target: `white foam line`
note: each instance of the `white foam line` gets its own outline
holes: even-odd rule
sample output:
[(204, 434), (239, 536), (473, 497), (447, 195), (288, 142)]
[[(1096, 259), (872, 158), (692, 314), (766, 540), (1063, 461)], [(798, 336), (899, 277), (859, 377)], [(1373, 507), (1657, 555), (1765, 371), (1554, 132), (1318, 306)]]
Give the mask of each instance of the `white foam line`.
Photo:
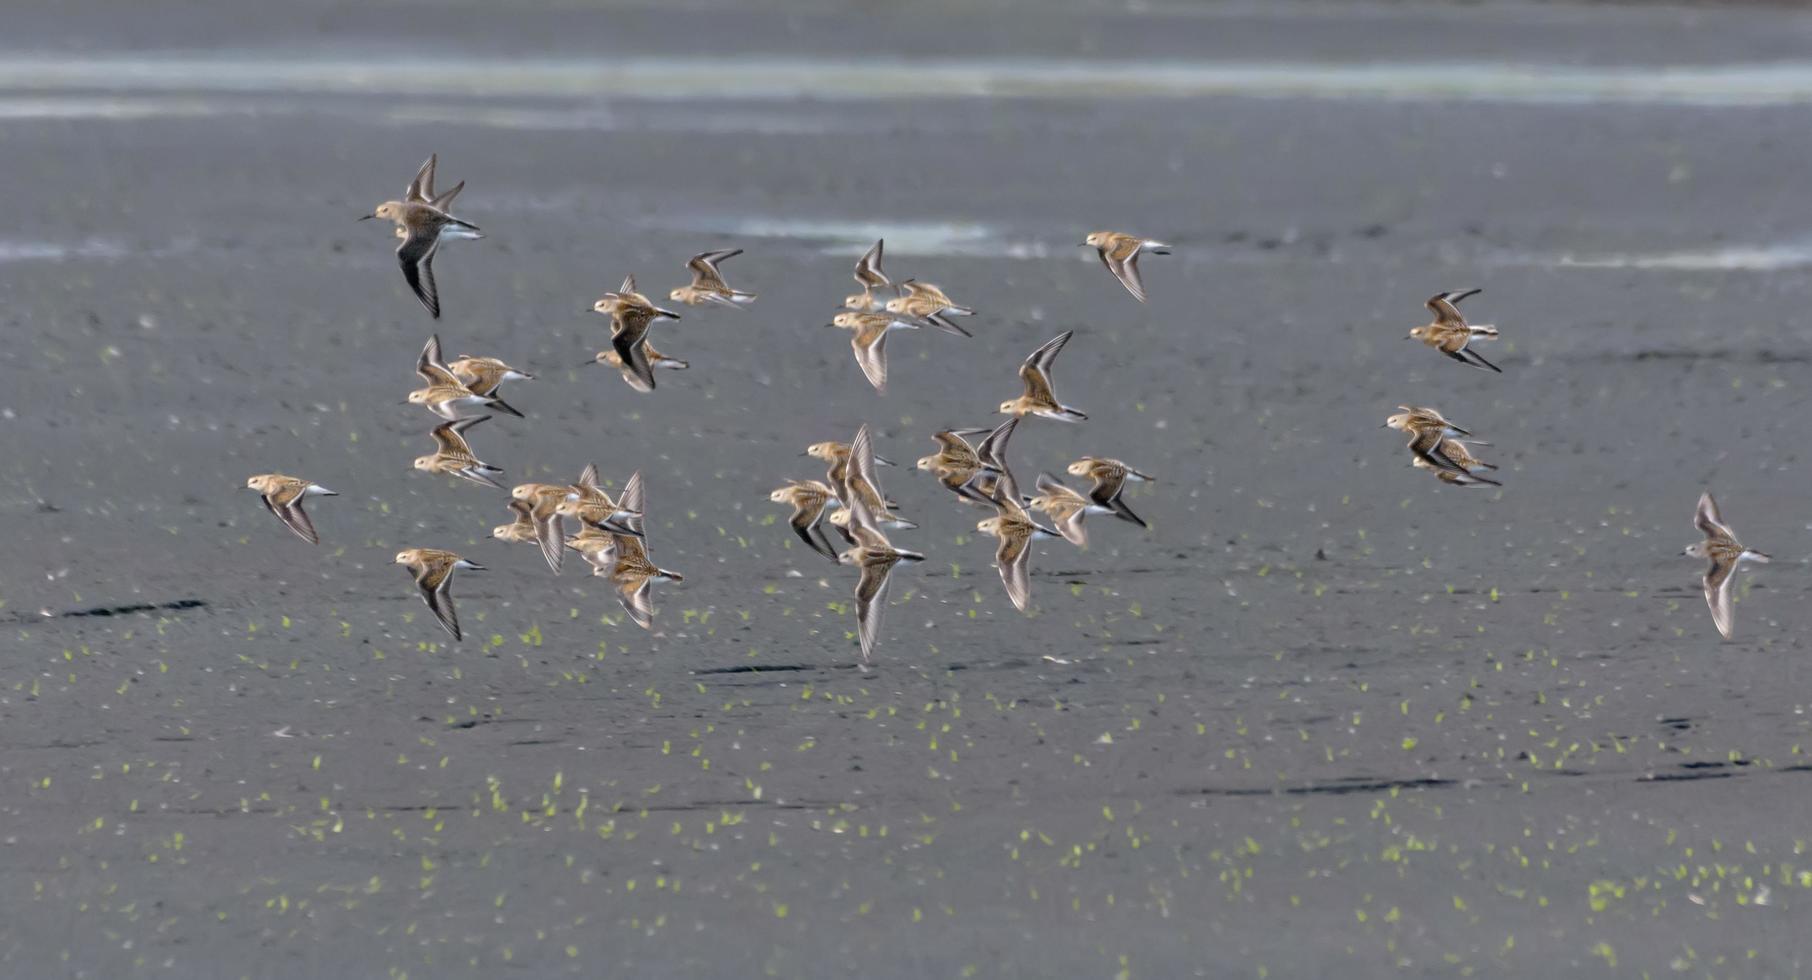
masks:
[(1812, 243), (1801, 242), (1770, 245), (1740, 245), (1714, 249), (1682, 250), (1666, 252), (1634, 253), (1565, 254), (1540, 257), (1541, 263), (1574, 268), (1621, 268), (1690, 271), (1772, 271), (1812, 266)]
[(273, 92), (359, 95), (631, 97), (645, 99), (808, 99), (842, 101), (906, 98), (1025, 97), (1095, 98), (1232, 96), (1547, 103), (1648, 103), (1694, 105), (1784, 105), (1812, 103), (1812, 62), (1691, 66), (1589, 66), (1495, 63), (1354, 64), (1049, 60), (925, 60), (647, 57), (525, 60), (444, 55), (361, 59), (290, 52), (231, 57), (202, 55), (53, 57), (0, 54), (0, 90), (20, 91)]

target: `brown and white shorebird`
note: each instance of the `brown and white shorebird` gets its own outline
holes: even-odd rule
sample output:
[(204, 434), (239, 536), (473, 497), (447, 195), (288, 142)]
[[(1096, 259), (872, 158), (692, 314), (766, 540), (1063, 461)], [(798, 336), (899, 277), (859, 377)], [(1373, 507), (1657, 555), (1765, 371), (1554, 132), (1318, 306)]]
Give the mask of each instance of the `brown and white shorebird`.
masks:
[(1055, 395), (1051, 373), (1052, 363), (1073, 335), (1073, 331), (1067, 331), (1036, 349), (1026, 360), (1018, 372), (1025, 388), (1023, 396), (1001, 403), (1000, 412), (1017, 416), (1031, 415), (1066, 422), (1081, 422), (1087, 419), (1086, 414), (1060, 403)]
[(881, 526), (893, 529), (912, 529), (918, 526), (898, 514), (895, 504), (886, 497), (880, 486), (877, 463), (868, 427), (865, 423), (859, 430), (856, 438), (851, 442), (846, 465), (842, 468), (843, 482), (836, 484), (838, 496), (846, 508), (854, 501), (859, 501), (867, 507), (872, 519)]
[[(598, 351), (593, 359), (581, 363), (584, 365), (596, 364), (615, 368), (629, 385), (639, 391), (651, 391), (652, 387), (645, 387), (639, 375), (627, 367), (621, 356), (613, 348)], [(684, 370), (690, 367), (688, 362), (662, 354), (650, 343), (644, 340), (643, 347), (648, 361), (652, 369)]]
[(828, 484), (815, 480), (790, 480), (787, 485), (773, 490), (770, 494), (771, 501), (788, 505), (793, 509), (789, 522), (796, 535), (812, 550), (834, 561), (838, 561), (838, 554), (822, 526), (827, 509), (833, 504), (839, 503), (839, 491)]
[(872, 312), (881, 310), (884, 304), (874, 297), (874, 289), (883, 288), (894, 289), (893, 284), (881, 269), (884, 241), (878, 239), (874, 245), (861, 256), (855, 267), (854, 278), (862, 288), (862, 292), (845, 297), (844, 308), (861, 312)]
[(728, 287), (717, 267), (718, 263), (741, 254), (743, 249), (738, 248), (703, 252), (692, 257), (687, 264), (692, 276), (690, 284), (670, 291), (670, 299), (689, 305), (714, 304), (739, 310), (756, 299), (756, 294)]
[[(446, 366), (454, 377), (476, 395), (495, 398), (501, 404), (500, 388), (505, 382), (522, 380), (531, 381), (536, 380), (534, 375), (520, 370), (495, 357), (462, 355)], [(512, 409), (511, 414), (522, 415)]]
[(303, 501), (310, 496), (332, 496), (338, 493), (310, 481), (277, 473), (251, 476), (246, 483), (246, 488), (260, 493), (262, 501), (267, 509), (299, 537), (312, 544), (319, 544), (319, 537), (309, 516), (303, 508)]
[[(851, 444), (832, 441), (827, 441), (811, 444), (801, 455), (817, 459), (827, 463), (826, 482), (835, 488), (840, 490), (847, 478), (848, 464), (852, 448)], [(875, 453), (873, 457), (876, 465), (889, 466), (897, 465), (890, 460)]]
[(1465, 487), (1480, 487), (1497, 485), (1491, 481), (1482, 479), (1476, 475), (1479, 470), (1495, 470), (1500, 467), (1484, 461), (1472, 454), (1468, 442), (1458, 437), (1449, 435), (1442, 438), (1438, 447), (1439, 453), (1457, 464), (1466, 471), (1464, 474), (1439, 467), (1418, 456), (1412, 457), (1412, 463), (1415, 467), (1429, 470), (1445, 483)]
[(432, 430), (431, 434), (437, 445), (436, 453), (414, 459), (413, 468), (425, 472), (448, 474), (471, 482), (501, 490), (505, 488), (494, 477), (504, 474), (502, 469), (479, 460), (473, 453), (464, 434), (475, 426), (487, 420), (491, 416), (476, 416), (443, 423)]
[(1119, 460), (1099, 457), (1085, 457), (1068, 465), (1067, 471), (1072, 475), (1089, 478), (1094, 483), (1087, 495), (1092, 503), (1142, 528), (1149, 527), (1121, 498), (1127, 482), (1153, 482), (1153, 477), (1132, 468)]
[(834, 316), (829, 326), (852, 331), (851, 346), (856, 362), (871, 385), (880, 393), (885, 393), (888, 375), (885, 345), (888, 334), (895, 330), (920, 329), (921, 322), (894, 313), (845, 311)]
[(530, 505), (524, 501), (513, 499), (507, 501), (507, 505), (514, 515), (514, 521), (510, 524), (493, 527), (492, 538), (512, 543), (526, 543), (533, 544), (538, 542), (537, 530)]
[(511, 488), (511, 498), (528, 506), (530, 519), (536, 529), (536, 539), (544, 559), (556, 574), (562, 569), (565, 529), (557, 509), (573, 489), (566, 485), (538, 483), (526, 483)]
[(1080, 246), (1096, 248), (1103, 264), (1125, 287), (1142, 304), (1147, 298), (1137, 263), (1140, 254), (1147, 252), (1168, 256), (1170, 247), (1164, 243), (1112, 231), (1097, 231), (1089, 234)]
[(1088, 548), (1088, 536), (1084, 520), (1090, 514), (1104, 514), (1113, 513), (1112, 509), (1098, 504), (1088, 496), (1066, 485), (1056, 477), (1048, 473), (1040, 473), (1035, 484), (1039, 492), (1026, 502), (1030, 510), (1045, 513), (1050, 517), (1056, 530), (1071, 544), (1084, 549)]
[(1430, 298), (1425, 305), (1436, 317), (1431, 323), (1410, 329), (1406, 339), (1418, 340), (1464, 364), (1501, 373), (1501, 369), (1468, 346), (1471, 341), (1477, 339), (1497, 340), (1499, 333), (1495, 326), (1485, 324), (1475, 325), (1468, 324), (1456, 305), (1465, 298), (1481, 292), (1478, 288), (1440, 293)]
[(412, 548), (398, 552), (392, 563), (404, 565), (413, 574), (416, 585), (425, 603), (445, 630), (458, 642), (463, 638), (457, 614), (449, 588), (455, 572), (460, 569), (485, 570), (482, 566), (463, 558), (454, 552), (436, 549)]
[(1470, 432), (1452, 425), (1435, 409), (1398, 406), (1404, 411), (1387, 417), (1384, 427), (1409, 433), (1408, 447), (1413, 459), (1422, 461), (1424, 467), (1453, 474), (1463, 479), (1445, 480), (1451, 483), (1468, 484), (1473, 481), (1494, 486), (1502, 486), (1497, 480), (1481, 475), (1452, 458), (1447, 453), (1446, 440), (1452, 435), (1471, 436)]
[[(684, 576), (677, 572), (660, 568), (648, 558), (646, 536), (615, 535), (614, 558), (608, 576), (618, 594), (619, 601), (635, 623), (646, 630), (652, 631), (655, 612), (652, 601), (652, 586), (657, 583), (684, 581)], [(639, 473), (626, 484), (619, 506), (638, 515), (638, 523), (645, 507), (644, 494)]]
[[(1004, 456), (1007, 445), (1021, 418), (1014, 415), (992, 430), (964, 457), (965, 436), (980, 433), (984, 430), (956, 430), (939, 434), (940, 442), (946, 437), (954, 437), (963, 444), (963, 449), (950, 448), (936, 457), (927, 457), (919, 461), (920, 469), (930, 468), (936, 473), (941, 484), (956, 495), (962, 503), (992, 508), (998, 476), (1008, 468)], [(927, 466), (927, 462), (941, 459), (945, 461)]]
[(416, 373), (427, 383), (426, 387), (410, 392), (405, 403), (425, 407), (441, 418), (451, 421), (466, 417), (468, 413), (493, 410), (519, 417), (523, 414), (493, 395), (481, 395), (474, 392), (456, 377), (442, 358), (440, 342), (437, 335), (431, 335), (418, 358)]
[(407, 188), (403, 200), (385, 201), (359, 220), (377, 218), (394, 222), (403, 239), (395, 251), (406, 281), (416, 296), (435, 319), (440, 317), (440, 307), (433, 263), (439, 244), (446, 240), (483, 238), (481, 230), (476, 226), (455, 217), (443, 209), (464, 186), (464, 182), (439, 197), (437, 204), (431, 194), (431, 187), (424, 186), (424, 177), (430, 185), (435, 158), (431, 156)]
[(572, 518), (585, 527), (611, 534), (640, 536), (642, 516), (638, 504), (632, 510), (628, 502), (643, 500), (642, 481), (640, 470), (632, 474), (619, 497), (613, 500), (600, 486), (596, 466), (588, 463), (577, 482), (570, 487), (567, 497), (556, 506), (556, 514), (562, 518)]
[(612, 322), (611, 346), (621, 362), (626, 375), (634, 374), (633, 388), (650, 393), (655, 387), (652, 363), (646, 345), (651, 325), (660, 320), (679, 320), (679, 314), (657, 307), (635, 290), (632, 276), (625, 280), (624, 287), (619, 293), (608, 293), (594, 304), (593, 311), (610, 317)]
[(634, 274), (627, 275), (617, 290), (604, 293), (602, 297), (594, 303), (591, 311), (607, 317), (611, 316), (619, 306), (628, 305), (653, 306), (652, 300), (638, 291)]
[(567, 548), (578, 553), (591, 569), (591, 575), (607, 578), (615, 565), (617, 541), (617, 535), (587, 525), (578, 534), (565, 538), (565, 544)]
[(1707, 538), (1684, 549), (1684, 555), (1710, 560), (1710, 565), (1702, 577), (1703, 591), (1717, 629), (1726, 640), (1733, 636), (1732, 580), (1735, 572), (1744, 561), (1763, 563), (1771, 562), (1771, 556), (1742, 545), (1732, 530), (1722, 519), (1714, 499), (1707, 490), (1699, 499), (1695, 514), (1695, 525)]
[(997, 515), (978, 522), (976, 530), (999, 539), (994, 560), (1009, 598), (1017, 610), (1024, 612), (1029, 602), (1029, 562), (1032, 542), (1039, 537), (1060, 537), (1058, 532), (1037, 523), (1024, 508), (1016, 482), (1010, 472), (1004, 471), (998, 474), (993, 499)]
[[(858, 633), (863, 664), (868, 664), (877, 643), (881, 618), (887, 602), (888, 585), (893, 568), (901, 562), (916, 562), (924, 560), (924, 555), (894, 547), (884, 533), (875, 513), (864, 499), (853, 497), (845, 501), (847, 530), (855, 545), (838, 556), (839, 563), (859, 567), (860, 574), (855, 591), (858, 619)], [(873, 470), (872, 445), (868, 428), (865, 424), (859, 430), (852, 444), (851, 473)]]
[[(917, 469), (932, 473), (942, 486), (956, 494), (966, 502), (990, 505), (989, 492), (977, 491), (972, 485), (983, 469), (976, 447), (967, 442), (969, 438), (988, 434), (990, 430), (978, 428), (944, 430), (934, 434), (933, 438), (939, 445), (938, 453), (920, 458), (916, 463)], [(1016, 417), (1003, 424), (1016, 424)]]
[(954, 303), (938, 286), (909, 279), (900, 284), (906, 293), (887, 301), (884, 307), (886, 311), (916, 318), (930, 323), (947, 332), (966, 337), (973, 335), (947, 318), (953, 316), (965, 317), (974, 315), (974, 310)]

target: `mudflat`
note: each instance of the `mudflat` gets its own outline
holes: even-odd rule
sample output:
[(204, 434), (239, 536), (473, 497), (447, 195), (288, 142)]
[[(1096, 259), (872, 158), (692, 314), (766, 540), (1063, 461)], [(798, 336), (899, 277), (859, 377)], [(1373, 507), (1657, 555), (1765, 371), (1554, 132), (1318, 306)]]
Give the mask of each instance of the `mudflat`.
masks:
[[(1811, 126), (1791, 43), (1809, 21), (1791, 10), (1551, 7), (1059, 9), (860, 18), (812, 6), (683, 11), (292, 4), (264, 21), (212, 0), (150, 18), (107, 2), (20, 11), (0, 58), (0, 166), (9, 193), (0, 243), (0, 540), (0, 974), (25, 977), (836, 976), (1801, 975), (1811, 866), (1805, 517)], [(470, 437), (509, 482), (568, 481), (596, 461), (613, 487), (642, 471), (651, 554), (687, 580), (657, 588), (659, 637), (630, 624), (606, 583), (488, 537), (511, 518), (499, 493), (410, 470), (435, 419), (402, 402), (431, 331), (451, 354), (493, 354), (540, 376), (506, 390), (528, 419), (493, 418)], [(1158, 477), (1126, 498), (1152, 528), (1091, 517), (1092, 548), (1035, 544), (1031, 616), (1008, 605), (977, 518), (911, 466), (941, 427), (992, 425), (1028, 351), (1073, 328), (1055, 377), (1085, 425), (1027, 420), (1011, 446), (1022, 483), (1086, 454), (1116, 456)], [(929, 560), (898, 571), (876, 663), (858, 668), (851, 571), (804, 549), (767, 492), (823, 470), (799, 451), (873, 427), (887, 491), (921, 527), (894, 537)], [(645, 396), (587, 360), (609, 340), (590, 303), (630, 272), (656, 297), (683, 283), (689, 254), (742, 246), (724, 274), (760, 297), (747, 312), (688, 307), (654, 342), (691, 365)], [(830, 319), (861, 250), (885, 235), (889, 274), (933, 281), (977, 311), (969, 340), (929, 330), (892, 337), (889, 394), (872, 391)], [(485, 240), (446, 244), (436, 263), (444, 318), (432, 322), (403, 286), (387, 229), (354, 220), (401, 189), (430, 151)], [(1399, 404), (1433, 405), (1487, 441), (1503, 490), (1455, 490), (1416, 470), (1384, 419)], [(1699, 590), (1692, 505), (1705, 488), (1769, 565), (1740, 572), (1734, 641), (1720, 642)], [(1476, 286), (1465, 312), (1500, 329), (1491, 375), (1404, 340), (1434, 292)], [(391, 556), (411, 546), (451, 548), (489, 567), (454, 582), (467, 640), (448, 642)], [(305, 476), (341, 494), (309, 503), (322, 545), (297, 541), (242, 486), (269, 470)], [(1076, 242), (1100, 227), (1163, 238), (1176, 254), (1141, 260), (1151, 302), (1141, 306)], [(823, 88), (826, 56), (884, 67), (868, 84)], [(1709, 73), (1705, 100), (1655, 81), (1671, 65)], [(344, 67), (400, 60), (447, 74), (358, 76)], [(710, 66), (718, 82), (659, 86), (661, 68)]]

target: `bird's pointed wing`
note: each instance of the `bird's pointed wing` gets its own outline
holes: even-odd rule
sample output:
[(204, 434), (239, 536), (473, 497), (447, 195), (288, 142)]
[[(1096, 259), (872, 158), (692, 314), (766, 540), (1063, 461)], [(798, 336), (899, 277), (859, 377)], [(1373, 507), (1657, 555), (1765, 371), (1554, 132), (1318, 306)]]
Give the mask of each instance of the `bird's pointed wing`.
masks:
[(465, 387), (452, 372), (444, 360), (440, 341), (437, 334), (431, 334), (418, 357), (416, 370), (419, 376), (430, 385), (446, 385), (456, 387)]
[(437, 286), (432, 267), (433, 260), (439, 242), (437, 231), (412, 231), (399, 246), (396, 253), (406, 281), (417, 297), (434, 318), (439, 319), (440, 313)]
[(1137, 264), (1138, 250), (1136, 246), (1124, 257), (1111, 257), (1106, 250), (1101, 253), (1102, 262), (1133, 296), (1142, 303), (1148, 301)]
[(823, 518), (828, 502), (821, 499), (814, 503), (796, 506), (790, 522), (795, 532), (810, 548), (835, 560), (837, 555), (821, 544), (820, 538), (814, 534)]
[(1723, 521), (1716, 503), (1710, 492), (1706, 490), (1699, 499), (1695, 515), (1695, 524), (1709, 539), (1735, 541), (1735, 534)]
[(742, 253), (740, 249), (706, 251), (693, 256), (687, 265), (692, 274), (692, 286), (696, 288), (728, 288), (716, 266), (716, 263)]
[(456, 642), (463, 639), (455, 604), (449, 590), (452, 567), (449, 565), (436, 586), (431, 590), (424, 590), (424, 598), (439, 621)]
[(886, 497), (880, 484), (872, 444), (872, 435), (867, 425), (863, 424), (852, 441), (850, 451), (850, 468), (854, 476), (862, 480), (874, 491), (877, 498), (884, 501)]
[(1437, 294), (1429, 299), (1425, 305), (1436, 316), (1436, 323), (1447, 326), (1463, 326), (1465, 322), (1463, 315), (1457, 310), (1457, 304), (1462, 300), (1481, 291), (1478, 287), (1466, 290), (1450, 291)]
[(437, 161), (437, 153), (431, 155), (422, 165), (406, 189), (403, 200), (412, 203), (430, 203), (433, 196), (433, 185)]
[(543, 555), (549, 566), (556, 574), (560, 572), (563, 564), (565, 534), (563, 519), (549, 507), (548, 512), (533, 517), (537, 542)]
[(655, 611), (652, 602), (652, 578), (643, 577), (638, 579), (633, 578), (620, 584), (618, 588), (619, 599), (625, 610), (636, 624), (646, 630), (652, 631)]
[(632, 387), (644, 392), (651, 392), (656, 386), (653, 370), (648, 358), (645, 345), (646, 325), (645, 320), (641, 329), (628, 328), (616, 331), (612, 338), (613, 347), (623, 362), (623, 371), (627, 380), (633, 375)]
[(285, 504), (277, 505), (270, 496), (260, 495), (267, 509), (298, 536), (312, 544), (319, 544), (319, 538), (308, 516), (301, 506), (301, 497), (297, 496)]
[(1736, 559), (1721, 560), (1714, 556), (1710, 567), (1703, 577), (1703, 586), (1706, 599), (1716, 627), (1725, 639), (1731, 638), (1733, 631), (1733, 612), (1731, 595), (1732, 579), (1737, 563)]
[(1086, 508), (1079, 505), (1074, 508), (1071, 514), (1056, 524), (1058, 530), (1066, 540), (1078, 547), (1084, 549), (1088, 548), (1088, 535), (1084, 520), (1086, 516)]
[(850, 341), (857, 362), (864, 375), (877, 392), (885, 393), (888, 372), (885, 348), (888, 330), (883, 326), (879, 331), (871, 334), (872, 340), (865, 345), (863, 333), (859, 333)]
[(877, 643), (880, 624), (886, 605), (891, 571), (896, 561), (890, 560), (865, 561), (861, 568), (861, 576), (857, 584), (855, 595), (858, 603), (858, 631), (864, 662), (868, 662)]
[(1007, 468), (1004, 454), (1011, 437), (1020, 421), (1020, 417), (1013, 416), (991, 431), (987, 437), (976, 447), (975, 451), (978, 461), (990, 470), (996, 473), (1004, 472)]
[(1023, 612), (1029, 600), (1029, 566), (1031, 531), (1027, 526), (1021, 531), (1003, 532), (997, 551), (996, 560), (1004, 587), (1015, 608)]
[(856, 266), (854, 276), (855, 280), (866, 288), (872, 288), (878, 286), (891, 286), (891, 282), (881, 270), (881, 264), (883, 256), (884, 240), (878, 239), (876, 243), (862, 255)]
[(1034, 400), (1056, 404), (1050, 373), (1054, 359), (1067, 343), (1074, 331), (1068, 331), (1043, 345), (1033, 352), (1022, 365), (1019, 375), (1024, 383), (1027, 397)]
[(489, 415), (471, 417), (443, 423), (435, 427), (431, 433), (440, 451), (452, 454), (467, 455), (471, 454), (469, 445), (463, 434), (473, 427), (487, 420)]

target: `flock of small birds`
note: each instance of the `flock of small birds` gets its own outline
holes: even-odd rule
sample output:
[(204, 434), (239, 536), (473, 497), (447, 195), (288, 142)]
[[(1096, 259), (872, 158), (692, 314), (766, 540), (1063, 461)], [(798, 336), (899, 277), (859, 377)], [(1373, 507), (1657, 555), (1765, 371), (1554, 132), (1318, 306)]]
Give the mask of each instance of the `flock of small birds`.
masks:
[[(1067, 474), (1091, 482), (1084, 492), (1046, 471), (1038, 474), (1032, 495), (1024, 495), (1006, 459), (1007, 445), (1026, 416), (1068, 423), (1083, 423), (1089, 416), (1059, 399), (1051, 370), (1073, 333), (1069, 330), (1031, 351), (1018, 370), (1023, 393), (998, 405), (1007, 420), (992, 428), (947, 429), (934, 434), (938, 452), (916, 461), (962, 504), (993, 511), (976, 529), (998, 540), (994, 558), (1008, 599), (1023, 613), (1030, 601), (1029, 563), (1034, 540), (1058, 537), (1081, 549), (1089, 546), (1085, 517), (1104, 514), (1146, 528), (1122, 497), (1126, 485), (1154, 478), (1114, 458), (1086, 456), (1067, 465)], [(792, 507), (790, 526), (807, 548), (833, 562), (859, 568), (855, 594), (862, 664), (870, 664), (894, 567), (926, 558), (892, 544), (887, 532), (915, 529), (881, 489), (877, 467), (895, 465), (876, 454), (867, 424), (847, 443), (820, 441), (801, 453), (829, 466), (824, 479), (796, 479), (770, 493), (771, 501)], [(512, 521), (491, 531), (499, 541), (535, 544), (556, 575), (568, 550), (578, 552), (596, 576), (608, 578), (633, 622), (654, 630), (653, 585), (685, 580), (649, 559), (642, 475), (635, 471), (615, 500), (602, 488), (596, 466), (586, 465), (573, 484), (526, 483), (508, 489)], [(464, 355), (446, 362), (435, 334), (417, 358), (416, 372), (424, 384), (403, 402), (425, 408), (442, 421), (431, 430), (435, 452), (415, 459), (413, 468), (503, 491), (502, 470), (477, 458), (467, 435), (494, 414), (524, 416), (500, 396), (503, 385), (535, 377), (494, 357)], [(876, 392), (886, 392), (888, 334), (928, 327), (963, 338), (973, 335), (956, 321), (975, 314), (935, 285), (909, 278), (895, 282), (883, 270), (883, 241), (877, 241), (857, 262), (853, 275), (862, 291), (849, 295), (827, 326), (848, 330), (855, 364)], [(382, 219), (395, 224), (396, 255), (406, 283), (434, 319), (442, 312), (433, 263), (442, 241), (483, 238), (480, 228), (450, 213), (464, 181), (439, 194), (434, 187), (437, 157), (430, 155), (399, 200), (385, 201), (359, 220)], [(636, 392), (654, 392), (657, 369), (685, 370), (688, 362), (660, 353), (649, 340), (655, 324), (681, 318), (638, 291), (632, 274), (588, 310), (611, 320), (611, 345), (583, 363), (613, 367)], [(1455, 487), (1499, 487), (1494, 465), (1474, 456), (1473, 447), (1490, 446), (1431, 408), (1403, 405), (1383, 425), (1407, 434), (1410, 464)], [(1711, 561), (1701, 583), (1716, 627), (1727, 640), (1732, 634), (1731, 584), (1740, 563), (1770, 558), (1739, 543), (1708, 491), (1699, 500), (1694, 523), (1707, 536), (1684, 553)], [(1468, 323), (1458, 305), (1480, 289), (1440, 292), (1425, 302), (1434, 319), (1406, 334), (1464, 365), (1501, 374), (1472, 344), (1500, 336), (1495, 326)], [(424, 602), (455, 642), (463, 637), (450, 588), (456, 570), (485, 568), (453, 551), (406, 547), (392, 561), (409, 569)], [(676, 304), (744, 310), (757, 296), (729, 285), (719, 268), (741, 248), (699, 252), (686, 263), (692, 280), (668, 294)], [(305, 479), (272, 472), (247, 479), (268, 510), (304, 541), (320, 543), (304, 501), (335, 492)], [(1095, 231), (1079, 244), (1096, 250), (1104, 267), (1141, 303), (1147, 299), (1137, 260), (1144, 254), (1170, 254), (1164, 242), (1112, 231)], [(824, 525), (828, 524), (847, 546), (839, 550)], [(579, 529), (568, 537), (566, 520)]]

